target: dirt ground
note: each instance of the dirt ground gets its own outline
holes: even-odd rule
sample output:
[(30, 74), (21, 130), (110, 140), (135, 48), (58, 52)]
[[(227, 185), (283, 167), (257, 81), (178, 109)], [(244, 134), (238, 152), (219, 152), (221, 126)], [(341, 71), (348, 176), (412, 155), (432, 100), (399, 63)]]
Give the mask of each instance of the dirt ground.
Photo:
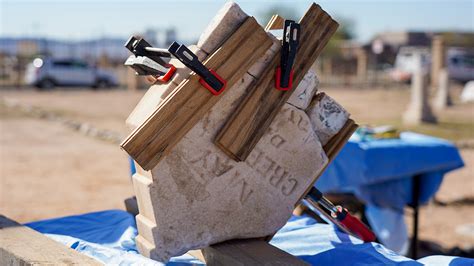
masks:
[[(116, 145), (86, 136), (72, 130), (57, 122), (34, 118), (0, 103), (0, 213), (22, 222), (115, 208), (124, 209), (123, 200), (133, 194), (129, 173), (127, 155)], [(465, 249), (474, 248), (474, 148), (460, 150), (467, 167), (448, 174), (435, 198), (445, 205), (431, 203), (421, 209), (420, 224), (420, 238), (437, 243), (444, 248), (461, 247)], [(128, 133), (124, 120), (142, 96), (144, 91), (131, 92), (122, 90), (99, 91), (62, 89), (44, 92), (39, 92), (28, 89), (18, 90), (0, 90), (0, 100), (17, 101), (22, 104), (37, 106), (60, 115), (89, 123), (98, 128), (116, 131), (124, 135)], [(330, 88), (325, 91), (337, 100), (351, 112), (354, 119), (361, 124), (391, 124), (401, 127), (401, 115), (409, 100), (409, 90), (361, 90), (338, 88)], [(456, 101), (454, 106), (438, 114), (440, 122), (439, 126), (425, 125), (409, 129), (455, 140), (474, 140), (474, 104), (461, 104)], [(459, 90), (455, 90), (453, 95), (455, 100), (459, 94)], [(407, 221), (410, 227), (411, 221), (407, 216)]]

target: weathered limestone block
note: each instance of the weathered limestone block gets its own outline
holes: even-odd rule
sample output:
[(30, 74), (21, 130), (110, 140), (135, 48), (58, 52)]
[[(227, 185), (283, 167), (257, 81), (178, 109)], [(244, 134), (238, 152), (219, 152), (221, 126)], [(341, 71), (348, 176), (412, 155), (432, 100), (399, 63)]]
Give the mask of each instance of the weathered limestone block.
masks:
[[(170, 59), (170, 63), (174, 65), (177, 69), (171, 81), (177, 85), (178, 85), (184, 80), (188, 78), (192, 72), (190, 69), (185, 66), (182, 62), (175, 58)], [(200, 49), (195, 45), (191, 45), (187, 47), (197, 56), (200, 61), (203, 61), (208, 55), (208, 54)]]
[(319, 81), (314, 70), (310, 69), (306, 74), (303, 79), (298, 85), (295, 90), (290, 97), (287, 103), (291, 104), (300, 109), (305, 110), (309, 106), (312, 99), (315, 94), (316, 94), (318, 85), (319, 85)]
[(151, 170), (151, 179), (138, 174), (133, 178), (139, 204), (140, 214), (137, 218), (140, 236), (136, 241), (141, 253), (157, 260), (166, 261), (172, 256), (184, 253), (189, 250), (200, 248), (229, 239), (265, 236), (274, 233), (285, 224), (299, 198), (327, 163), (328, 160), (305, 112), (287, 103), (272, 123), (269, 129), (245, 162), (237, 162), (231, 159), (212, 143), (215, 136), (235, 107), (240, 101), (250, 83), (255, 81), (251, 75), (245, 75), (240, 82), (233, 86), (196, 126), (191, 129), (166, 158)]
[(208, 54), (210, 54), (225, 41), (225, 39), (241, 25), (245, 20), (248, 16), (236, 3), (232, 2), (227, 2), (218, 12), (208, 26), (201, 35), (197, 44), (199, 48)]
[[(166, 262), (170, 257), (230, 239), (259, 237), (271, 235), (284, 225), (302, 195), (327, 164), (328, 159), (322, 147), (319, 135), (336, 133), (341, 127), (330, 122), (317, 128), (311, 120), (321, 111), (326, 119), (340, 119), (340, 115), (333, 118), (332, 105), (319, 107), (319, 103), (308, 104), (317, 90), (317, 79), (314, 73), (309, 72), (295, 90), (294, 97), (280, 111), (267, 131), (244, 162), (236, 162), (223, 153), (214, 143), (215, 136), (243, 98), (248, 88), (262, 72), (277, 51), (280, 44), (275, 38), (274, 46), (234, 85), (230, 88), (212, 108), (179, 142), (166, 157), (150, 171), (146, 171), (137, 166), (137, 173), (132, 177), (139, 209), (137, 224), (139, 235), (136, 239), (137, 247), (144, 256)], [(201, 36), (195, 51), (206, 56), (219, 47), (238, 27), (248, 16), (233, 2), (226, 4)], [(179, 83), (190, 75), (190, 71), (176, 63), (179, 72), (168, 85), (153, 85), (126, 122), (133, 128), (141, 124)]]
[(270, 36), (273, 42), (272, 46), (270, 48), (255, 64), (251, 66), (247, 72), (251, 75), (256, 78), (260, 77), (260, 76), (265, 69), (266, 67), (271, 61), (274, 57), (278, 50), (281, 45), (281, 41), (278, 40), (273, 34), (269, 33), (268, 32), (268, 36)]
[(316, 95), (311, 103), (307, 111), (306, 111), (309, 116), (313, 129), (318, 137), (320, 141), (323, 146), (335, 135), (338, 133), (347, 121), (350, 115), (344, 108), (330, 97), (323, 93)]

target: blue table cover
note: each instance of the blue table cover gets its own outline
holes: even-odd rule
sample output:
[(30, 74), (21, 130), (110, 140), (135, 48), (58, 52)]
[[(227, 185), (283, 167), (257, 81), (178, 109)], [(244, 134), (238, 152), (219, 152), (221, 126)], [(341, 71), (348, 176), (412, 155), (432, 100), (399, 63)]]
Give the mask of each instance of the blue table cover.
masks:
[[(363, 243), (359, 240), (336, 230), (333, 226), (325, 224), (319, 224), (309, 217), (292, 217), (288, 222), (275, 236), (271, 243), (277, 247), (290, 253), (313, 265), (447, 265), (453, 266), (462, 265), (474, 265), (474, 260), (465, 258), (445, 256), (430, 256), (415, 261), (399, 255), (377, 243)], [(26, 225), (82, 253), (109, 265), (164, 265), (140, 255), (137, 251), (134, 239), (137, 235), (137, 231), (134, 217), (125, 211), (117, 210), (109, 210), (79, 215), (52, 219), (29, 223)], [(173, 258), (165, 265), (202, 265), (201, 262), (188, 255)]]
[(360, 134), (356, 132), (316, 183), (315, 186), (324, 192), (351, 192), (366, 203), (365, 214), (373, 230), (381, 242), (388, 247), (403, 254), (408, 252), (409, 240), (407, 229), (403, 215), (404, 206), (413, 204), (413, 179), (414, 175), (420, 175), (419, 203), (424, 204), (433, 196), (440, 187), (444, 174), (464, 165), (457, 148), (450, 142), (437, 138), (411, 132), (401, 132), (400, 138), (386, 139), (374, 139)]
[(366, 139), (358, 134), (354, 134), (335, 159), (328, 167), (315, 185), (319, 189), (324, 192), (353, 192), (361, 199), (370, 204), (394, 209), (403, 210), (403, 207), (412, 203), (412, 177), (421, 174), (421, 188), (419, 202), (422, 204), (427, 202), (438, 190), (445, 173), (464, 166), (458, 150), (453, 144), (445, 140), (411, 132), (402, 132), (399, 139)]

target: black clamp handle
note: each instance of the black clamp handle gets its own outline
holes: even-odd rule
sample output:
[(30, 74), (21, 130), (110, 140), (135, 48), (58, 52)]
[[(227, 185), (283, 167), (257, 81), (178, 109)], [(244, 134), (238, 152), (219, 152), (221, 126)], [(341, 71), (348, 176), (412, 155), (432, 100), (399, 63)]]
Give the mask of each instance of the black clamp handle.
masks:
[(169, 52), (186, 66), (202, 78), (198, 81), (213, 94), (218, 96), (225, 89), (227, 81), (222, 78), (214, 71), (205, 67), (199, 60), (197, 56), (190, 50), (184, 45), (176, 42), (173, 42), (168, 49)]
[(299, 42), (300, 30), (300, 25), (294, 21), (290, 20), (285, 20), (281, 52), (280, 65), (276, 71), (275, 85), (276, 89), (286, 91), (292, 89), (293, 73), (293, 65), (296, 55)]

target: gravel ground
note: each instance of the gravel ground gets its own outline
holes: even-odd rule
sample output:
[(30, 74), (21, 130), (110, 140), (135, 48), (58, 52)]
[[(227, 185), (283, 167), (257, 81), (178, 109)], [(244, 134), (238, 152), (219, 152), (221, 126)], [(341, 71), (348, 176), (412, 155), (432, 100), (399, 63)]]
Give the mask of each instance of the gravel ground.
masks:
[(130, 181), (127, 156), (117, 147), (104, 142), (83, 136), (64, 127), (57, 123), (18, 117), (10, 119), (1, 118), (0, 122), (1, 128), (0, 140), (1, 154), (0, 207), (1, 213), (20, 222), (27, 222), (36, 220), (116, 208), (123, 209), (123, 199), (134, 194)]

